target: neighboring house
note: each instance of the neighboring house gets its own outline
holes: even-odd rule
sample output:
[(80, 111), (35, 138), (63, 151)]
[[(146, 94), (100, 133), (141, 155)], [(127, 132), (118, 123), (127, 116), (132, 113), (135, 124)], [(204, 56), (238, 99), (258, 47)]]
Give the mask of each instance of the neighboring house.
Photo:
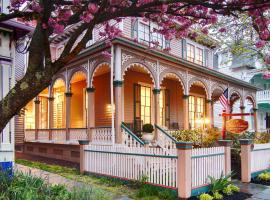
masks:
[[(234, 77), (244, 81), (248, 82), (257, 87), (261, 89), (261, 91), (257, 91), (256, 99), (258, 112), (257, 116), (258, 120), (258, 131), (263, 132), (269, 130), (270, 126), (270, 90), (269, 92), (270, 86), (270, 81), (263, 78), (263, 74), (267, 72), (267, 69), (263, 67), (262, 63), (257, 60), (254, 56), (248, 55), (243, 55), (235, 56), (227, 52), (225, 53), (220, 53), (218, 57), (219, 66), (217, 70), (223, 73), (229, 74)], [(252, 106), (252, 102), (244, 101), (244, 107), (245, 113), (253, 113)], [(254, 132), (254, 123), (252, 117), (244, 117), (249, 123), (249, 130)], [(235, 104), (241, 104), (238, 100)], [(240, 112), (240, 110), (237, 111)]]
[[(32, 28), (16, 20), (11, 20), (4, 22), (0, 23), (0, 100), (2, 100), (14, 85), (19, 76), (20, 78), (24, 73), (24, 71), (20, 71), (23, 65), (25, 68), (27, 56), (24, 54), (18, 52), (18, 47), (21, 45), (19, 41), (23, 42), (24, 39), (20, 40), (27, 34), (32, 30)], [(15, 120), (17, 122), (18, 117), (16, 117), (10, 120), (10, 121), (2, 132), (0, 132), (0, 168), (7, 168), (11, 167), (14, 159), (14, 131), (18, 130), (15, 124)], [(0, 1), (1, 8), (6, 8), (8, 1)], [(1, 9), (1, 11), (8, 12), (4, 9)]]
[[(98, 34), (99, 30), (94, 29), (93, 38), (79, 55), (53, 78), (51, 85), (25, 107), (24, 123), (25, 133), (20, 137), (25, 137), (24, 148), (25, 153), (75, 162), (79, 162), (79, 139), (89, 139), (93, 144), (108, 145), (127, 142), (121, 128), (122, 122), (135, 134), (141, 132), (142, 125), (149, 123), (161, 126), (164, 130), (179, 129), (187, 129), (212, 127), (216, 114), (222, 114), (213, 110), (213, 105), (228, 86), (231, 105), (239, 99), (243, 100), (247, 99), (253, 102), (253, 107), (256, 108), (256, 92), (257, 88), (244, 81), (219, 72), (214, 69), (214, 48), (200, 44), (188, 39), (166, 41), (162, 35), (153, 32), (154, 25), (138, 19), (125, 18), (119, 24), (124, 36), (113, 39), (111, 47), (107, 47)], [(68, 28), (63, 34), (53, 38), (52, 53), (53, 59), (59, 57), (65, 45), (66, 39), (75, 26)], [(150, 48), (153, 40), (158, 40), (160, 45), (157, 49)], [(111, 52), (112, 58), (105, 57), (103, 51)], [(157, 144), (162, 145), (161, 137), (157, 137)], [(256, 130), (256, 120), (254, 126)]]

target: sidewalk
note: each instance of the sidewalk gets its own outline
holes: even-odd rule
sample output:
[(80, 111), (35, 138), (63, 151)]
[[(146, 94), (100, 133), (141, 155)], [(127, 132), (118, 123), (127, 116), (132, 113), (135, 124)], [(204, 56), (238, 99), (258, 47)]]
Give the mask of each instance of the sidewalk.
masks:
[[(45, 171), (39, 169), (33, 168), (26, 166), (18, 164), (17, 163), (15, 167), (18, 172), (21, 172), (25, 174), (29, 174), (34, 176), (39, 177), (46, 181), (47, 183), (52, 184), (60, 184), (64, 185), (68, 188), (71, 189), (75, 187), (87, 187), (91, 188), (93, 186), (79, 182), (65, 178), (59, 175)], [(115, 200), (127, 200), (131, 199), (125, 196), (120, 196), (120, 197), (114, 194), (108, 194)], [(107, 191), (104, 192), (108, 193)]]
[(236, 181), (235, 184), (239, 186), (242, 192), (253, 194), (253, 196), (247, 200), (270, 200), (270, 186), (266, 186), (257, 184), (249, 183), (241, 183), (240, 181)]

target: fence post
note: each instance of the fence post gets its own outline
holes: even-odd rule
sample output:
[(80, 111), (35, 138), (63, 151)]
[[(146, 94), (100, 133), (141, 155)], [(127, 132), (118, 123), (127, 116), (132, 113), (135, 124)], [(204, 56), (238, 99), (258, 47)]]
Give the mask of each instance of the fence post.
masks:
[(252, 140), (248, 139), (240, 139), (241, 151), (241, 181), (245, 183), (249, 183), (251, 180), (251, 148)]
[(192, 171), (191, 170), (192, 166), (191, 164), (192, 146), (192, 142), (177, 142), (176, 144), (178, 160), (177, 161), (177, 180), (178, 184), (177, 186), (178, 190), (178, 194), (179, 198), (184, 199), (186, 199), (190, 197), (192, 188), (191, 185), (191, 175)]
[(225, 175), (227, 175), (231, 173), (231, 149), (232, 141), (230, 140), (219, 140), (218, 142), (220, 146), (224, 146), (225, 148), (225, 173), (224, 171)]
[(85, 151), (85, 146), (89, 144), (89, 140), (79, 140), (78, 143), (79, 141), (80, 149), (80, 173), (83, 174), (85, 170), (85, 153), (84, 149)]

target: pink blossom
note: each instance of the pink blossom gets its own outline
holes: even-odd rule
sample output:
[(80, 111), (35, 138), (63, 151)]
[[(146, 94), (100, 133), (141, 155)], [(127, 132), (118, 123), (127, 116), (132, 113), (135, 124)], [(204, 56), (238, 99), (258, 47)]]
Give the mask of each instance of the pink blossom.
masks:
[(58, 23), (54, 25), (54, 33), (59, 34), (63, 33), (64, 31), (64, 25), (60, 24), (58, 24)]
[(222, 33), (226, 32), (226, 28), (222, 27), (224, 28), (220, 28), (219, 31), (221, 33)]
[(112, 54), (107, 51), (104, 51), (101, 53), (105, 58), (110, 59), (112, 55), (110, 55)]
[(270, 65), (270, 55), (268, 55), (266, 59), (266, 63)]
[(257, 41), (259, 42), (256, 42), (255, 46), (258, 48), (263, 48), (265, 46), (266, 42), (261, 40)]
[(91, 14), (95, 14), (98, 10), (98, 8), (97, 4), (93, 3), (89, 3), (88, 8), (88, 9)]
[(270, 79), (270, 73), (269, 72), (265, 72), (263, 75), (263, 79), (267, 80)]

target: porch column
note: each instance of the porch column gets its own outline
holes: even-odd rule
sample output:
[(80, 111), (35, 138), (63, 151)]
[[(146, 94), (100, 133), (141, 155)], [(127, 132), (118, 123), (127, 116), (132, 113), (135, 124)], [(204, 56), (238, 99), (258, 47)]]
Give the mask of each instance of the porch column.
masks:
[(70, 123), (71, 107), (71, 100), (72, 94), (71, 92), (67, 92), (65, 93), (66, 99), (66, 113), (65, 111), (66, 117), (66, 140), (69, 140), (70, 138), (69, 130), (70, 128)]
[(206, 125), (207, 128), (211, 128), (213, 123), (212, 110), (212, 100), (210, 99), (209, 98), (206, 102), (206, 118), (208, 119), (208, 123)]
[[(154, 124), (159, 125), (160, 125), (160, 89), (155, 89), (153, 90), (154, 100)], [(158, 138), (158, 133), (156, 129), (155, 128), (154, 136), (154, 140), (157, 140)]]
[(54, 127), (53, 122), (53, 110), (54, 98), (52, 97), (48, 97), (48, 104), (49, 104), (48, 108), (49, 118), (48, 122), (49, 134), (49, 140), (52, 140), (52, 128)]
[(87, 90), (88, 105), (87, 112), (87, 126), (88, 138), (91, 143), (92, 140), (92, 136), (93, 136), (92, 132), (94, 127), (95, 127), (95, 88), (88, 87)]
[(184, 129), (189, 129), (189, 115), (188, 111), (189, 113), (188, 103), (189, 95), (183, 95), (183, 110), (184, 120), (183, 118), (184, 124)]
[(258, 127), (257, 116), (257, 111), (258, 109), (257, 108), (253, 108), (253, 112), (254, 116), (253, 115), (254, 119), (254, 131), (257, 132), (258, 131)]
[[(245, 106), (240, 106), (240, 110), (241, 114), (245, 113)], [(242, 117), (240, 118), (244, 120), (245, 118), (245, 116), (240, 116)]]
[(241, 139), (239, 140), (241, 147), (241, 181), (245, 183), (249, 183), (251, 180), (251, 154), (252, 148), (251, 148), (253, 141), (249, 139)]
[(34, 102), (35, 104), (35, 140), (38, 140), (38, 134), (39, 124), (40, 108), (40, 102), (38, 98), (36, 98)]
[(114, 81), (113, 83), (115, 94), (115, 142), (119, 144), (123, 142), (123, 137), (121, 129), (121, 124), (123, 120), (122, 103), (122, 89), (123, 81)]

